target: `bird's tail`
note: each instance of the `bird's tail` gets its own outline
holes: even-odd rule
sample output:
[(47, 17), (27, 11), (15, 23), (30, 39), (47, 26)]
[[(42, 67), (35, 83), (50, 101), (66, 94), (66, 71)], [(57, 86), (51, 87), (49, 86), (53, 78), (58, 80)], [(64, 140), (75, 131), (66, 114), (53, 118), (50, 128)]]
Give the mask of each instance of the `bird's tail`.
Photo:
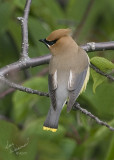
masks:
[(52, 106), (51, 106), (49, 110), (48, 114), (43, 126), (43, 130), (47, 130), (48, 131), (49, 130), (53, 132), (56, 132), (58, 128), (58, 124), (59, 118), (62, 108), (61, 108), (54, 110)]

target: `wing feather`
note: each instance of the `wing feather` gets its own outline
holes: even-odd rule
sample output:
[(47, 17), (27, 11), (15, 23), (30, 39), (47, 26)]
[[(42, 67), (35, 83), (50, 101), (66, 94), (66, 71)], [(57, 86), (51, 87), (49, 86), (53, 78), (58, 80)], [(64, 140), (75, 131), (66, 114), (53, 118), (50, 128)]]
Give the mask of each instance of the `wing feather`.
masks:
[(82, 88), (84, 84), (85, 79), (86, 79), (88, 68), (87, 66), (85, 70), (84, 68), (84, 72), (83, 70), (79, 75), (79, 73), (75, 73), (71, 71), (69, 71), (73, 73), (70, 73), (68, 85), (69, 97), (69, 99), (67, 107), (67, 111), (69, 112), (74, 104), (79, 95)]
[(57, 69), (54, 74), (49, 74), (48, 79), (49, 93), (51, 101), (52, 107), (53, 105), (54, 110), (56, 110), (56, 96), (57, 82)]

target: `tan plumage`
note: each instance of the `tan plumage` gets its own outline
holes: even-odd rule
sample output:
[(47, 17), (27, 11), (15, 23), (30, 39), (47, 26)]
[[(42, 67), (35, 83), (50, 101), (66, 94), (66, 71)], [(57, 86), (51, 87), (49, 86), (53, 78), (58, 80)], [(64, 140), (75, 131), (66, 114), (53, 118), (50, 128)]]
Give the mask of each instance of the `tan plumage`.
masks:
[(71, 109), (77, 98), (82, 91), (83, 90), (85, 90), (89, 77), (89, 59), (85, 51), (77, 45), (70, 35), (70, 29), (61, 29), (53, 31), (46, 39), (42, 40), (39, 41), (41, 41), (47, 45), (50, 50), (52, 54), (52, 57), (50, 61), (49, 68), (49, 90), (51, 101), (51, 106), (46, 120), (44, 124), (44, 129), (47, 130), (56, 131), (54, 130), (58, 128), (58, 122), (61, 111), (64, 104), (67, 98), (68, 98), (67, 111), (69, 112)]
[(69, 28), (67, 29), (59, 29), (54, 31), (46, 38), (48, 41), (52, 41), (56, 39), (60, 39), (62, 37), (70, 35), (71, 31)]

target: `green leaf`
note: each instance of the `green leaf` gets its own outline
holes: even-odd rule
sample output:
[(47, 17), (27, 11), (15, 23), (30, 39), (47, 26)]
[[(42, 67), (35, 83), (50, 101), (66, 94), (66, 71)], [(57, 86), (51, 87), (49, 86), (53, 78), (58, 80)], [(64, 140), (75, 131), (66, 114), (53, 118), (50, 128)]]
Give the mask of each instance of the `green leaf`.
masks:
[[(106, 137), (111, 135), (112, 132), (106, 127), (104, 126), (100, 127), (99, 126), (99, 130), (98, 128), (93, 134), (91, 131), (91, 136), (85, 141), (84, 145), (88, 146), (89, 145), (96, 145), (96, 144), (101, 142), (101, 141), (105, 140)], [(107, 124), (109, 124), (109, 125), (114, 127), (114, 120), (113, 120)]]
[(7, 143), (7, 141), (10, 141), (11, 143), (11, 139), (14, 139), (14, 135), (12, 134), (17, 134), (18, 128), (13, 124), (9, 122), (3, 121), (5, 120), (0, 120), (0, 147), (6, 148), (5, 147)]
[[(105, 73), (111, 72), (112, 70), (113, 68), (114, 70), (114, 64), (110, 61), (102, 57), (94, 57), (92, 58), (91, 59), (91, 63), (93, 64), (98, 68)], [(92, 69), (91, 70), (91, 74), (94, 82), (93, 87), (93, 91), (95, 94), (96, 87), (100, 85), (102, 83), (107, 79), (106, 77), (101, 75)]]
[(39, 42), (39, 39), (43, 39), (43, 38), (47, 37), (50, 31), (49, 27), (46, 23), (42, 22), (41, 22), (38, 20), (32, 17), (30, 17), (29, 20), (29, 31), (31, 38), (31, 42), (32, 40), (33, 45), (30, 45), (29, 51), (30, 55), (30, 57), (33, 57), (43, 55), (48, 52), (49, 52), (48, 48), (43, 44)]
[[(72, 155), (74, 150), (77, 146), (76, 142), (73, 140), (69, 138), (66, 138), (62, 139), (61, 145), (63, 149), (61, 150), (64, 151), (60, 154), (63, 154), (66, 160), (69, 160)], [(65, 153), (65, 154), (64, 155), (64, 153)]]
[[(36, 109), (39, 115), (41, 115), (45, 114), (47, 111), (49, 107), (49, 98), (44, 97), (43, 97), (36, 95), (23, 92), (17, 91), (14, 94), (13, 98), (13, 102), (14, 108), (13, 106), (13, 111), (12, 115), (16, 121), (17, 122), (19, 122), (25, 120), (30, 114), (30, 118), (31, 117), (35, 115), (35, 111)], [(47, 92), (48, 87), (47, 82), (47, 80), (43, 78), (33, 78), (29, 80), (24, 83), (24, 86), (37, 90)], [(45, 98), (45, 102), (44, 99), (44, 98)], [(34, 108), (35, 106), (35, 109)]]
[(0, 120), (0, 160), (7, 160), (7, 158), (10, 160), (17, 160), (15, 159), (15, 155), (14, 151), (11, 155), (10, 151), (11, 147), (7, 148), (8, 146), (8, 144), (12, 144), (15, 140), (18, 133), (18, 128), (13, 124), (9, 122), (3, 121), (5, 120)]
[(59, 130), (58, 128), (57, 132), (44, 131), (43, 128), (43, 124), (45, 119), (43, 118), (39, 118), (36, 120), (34, 120), (30, 122), (26, 123), (25, 130), (24, 128), (23, 135), (26, 137), (32, 137), (32, 142), (35, 138), (35, 140), (37, 143), (38, 152), (40, 156), (39, 157), (40, 160), (45, 159), (43, 160), (47, 159), (51, 160), (56, 159), (54, 160), (61, 159), (65, 160), (65, 155), (63, 154), (59, 154), (61, 153), (61, 149), (64, 147), (60, 146), (65, 144), (61, 144), (62, 139), (64, 138), (65, 132), (65, 128), (63, 126), (59, 125)]
[(88, 121), (88, 117), (85, 115), (81, 113), (80, 114), (80, 122), (81, 124), (85, 129), (89, 131), (90, 129), (90, 127)]
[(90, 111), (101, 119), (108, 120), (109, 120), (113, 119), (114, 115), (114, 106), (113, 108), (114, 104), (114, 83), (108, 83), (107, 81), (103, 83), (103, 84), (99, 86), (95, 94), (92, 91), (92, 81), (90, 81), (87, 86), (86, 91), (82, 93), (82, 99), (83, 97), (85, 102), (84, 106), (86, 107), (88, 106)]
[(19, 0), (15, 0), (14, 2), (16, 6), (23, 10), (24, 10), (24, 5), (25, 7), (26, 0), (21, 1)]
[[(102, 127), (100, 126), (97, 128), (91, 128), (91, 130), (89, 132), (89, 136), (82, 145), (78, 147), (75, 153), (76, 153), (77, 156), (79, 154), (80, 156), (83, 151), (83, 157), (87, 159), (92, 159), (92, 157), (96, 157), (95, 158), (100, 160), (101, 159), (105, 159), (102, 157), (105, 157), (105, 154), (103, 153), (107, 153), (107, 149), (109, 145), (109, 142), (111, 139), (112, 134), (113, 136), (113, 132), (108, 129), (107, 127), (103, 126)], [(114, 121), (113, 119), (110, 123), (109, 121), (109, 124), (110, 126), (114, 126)], [(99, 147), (99, 154), (95, 154), (97, 153), (96, 151)], [(88, 147), (92, 149), (88, 150)], [(109, 160), (114, 160), (112, 159), (111, 159)], [(79, 153), (80, 151), (80, 155)]]
[(13, 6), (12, 3), (6, 2), (2, 3), (4, 2), (0, 2), (0, 33), (3, 33), (8, 27), (9, 22), (10, 24), (12, 11)]
[(91, 58), (91, 63), (93, 64), (101, 70), (101, 71), (106, 72), (110, 70), (114, 69), (114, 64), (110, 61), (102, 57), (95, 57)]
[(109, 148), (107, 153), (106, 158), (105, 160), (113, 160), (114, 158), (114, 134), (111, 139)]
[[(50, 18), (52, 21), (55, 21), (56, 19), (61, 17), (62, 18), (64, 17), (64, 13), (63, 11), (57, 2), (52, 0), (47, 0), (49, 1), (43, 0), (38, 0), (40, 1), (35, 0), (32, 2), (31, 9), (32, 11), (35, 15), (40, 16), (46, 20), (44, 21), (50, 22)], [(49, 19), (45, 19), (48, 17)]]
[(19, 131), (19, 129), (13, 124), (9, 122), (2, 120), (0, 120), (0, 160), (26, 160), (24, 159), (30, 160), (34, 160), (37, 153), (37, 143), (36, 138), (34, 133), (34, 138), (31, 138), (31, 136), (24, 136), (23, 131)]
[(18, 22), (19, 21), (10, 21), (9, 27), (9, 31), (12, 37), (17, 49), (18, 49), (19, 52), (21, 48), (21, 41), (22, 37), (21, 32), (21, 28)]
[(38, 17), (40, 17), (41, 24), (42, 22), (46, 22), (49, 25), (52, 30), (56, 29), (58, 24), (57, 22), (59, 21), (57, 20), (64, 17), (64, 15), (63, 11), (56, 1), (51, 0), (45, 1), (47, 0), (38, 0), (40, 1), (35, 0), (35, 2), (34, 0), (31, 6), (31, 11), (33, 14), (34, 15)]
[(94, 94), (97, 87), (98, 86), (104, 82), (107, 78), (106, 77), (99, 74), (95, 71), (92, 69), (91, 70), (91, 74), (94, 82), (93, 85), (93, 90)]
[(17, 55), (17, 51), (14, 46), (14, 44), (13, 44), (11, 39), (9, 35), (10, 34), (5, 33), (1, 35), (0, 38), (0, 67), (1, 67), (8, 64), (13, 62), (16, 61), (18, 56)]
[(45, 118), (39, 118), (36, 120), (31, 121), (31, 122), (26, 123), (26, 125), (24, 133), (27, 137), (27, 135), (29, 136), (34, 135), (34, 134), (38, 136), (40, 140), (41, 139), (44, 139), (45, 136), (45, 139), (56, 141), (56, 140), (61, 138), (62, 139), (65, 133), (65, 128), (61, 125), (59, 125), (59, 127), (57, 131), (56, 132), (46, 131), (43, 130), (43, 124), (45, 120), (46, 116)]
[[(106, 4), (106, 1), (108, 0), (101, 0), (99, 4), (99, 1), (95, 0), (97, 1), (94, 1), (92, 6), (90, 7), (90, 11), (89, 13), (91, 14), (87, 14), (86, 23), (83, 24), (83, 28), (82, 26), (81, 32), (78, 37), (78, 41), (81, 42), (85, 43), (88, 39), (88, 37), (94, 37), (94, 40), (98, 34), (95, 34), (93, 36), (94, 29), (99, 28), (96, 26), (98, 26), (99, 20), (100, 15), (103, 13), (105, 13), (105, 8), (104, 8)], [(84, 4), (83, 5), (83, 1), (77, 0), (75, 1), (79, 1), (79, 3), (78, 5), (77, 3), (77, 10), (80, 12), (81, 9), (82, 11), (84, 7), (84, 11), (82, 12), (82, 16), (78, 18), (80, 19), (77, 21), (79, 21), (78, 25), (82, 20), (82, 18), (85, 13), (85, 10), (87, 10), (87, 5), (88, 7), (89, 2), (88, 0), (84, 1), (85, 4)], [(100, 29), (99, 30), (101, 30), (103, 29), (103, 27)], [(98, 29), (97, 30), (96, 33), (98, 33)], [(80, 4), (81, 3), (82, 1), (82, 4)], [(103, 15), (104, 18), (104, 14)], [(99, 40), (98, 38), (97, 40)], [(105, 23), (106, 25), (106, 22)]]
[[(67, 11), (66, 14), (67, 12), (67, 17), (75, 20), (79, 23), (79, 22), (83, 16), (84, 13), (87, 5), (88, 5), (89, 0), (84, 1), (76, 0), (70, 0), (68, 3), (66, 10)], [(80, 11), (81, 9), (81, 13)]]

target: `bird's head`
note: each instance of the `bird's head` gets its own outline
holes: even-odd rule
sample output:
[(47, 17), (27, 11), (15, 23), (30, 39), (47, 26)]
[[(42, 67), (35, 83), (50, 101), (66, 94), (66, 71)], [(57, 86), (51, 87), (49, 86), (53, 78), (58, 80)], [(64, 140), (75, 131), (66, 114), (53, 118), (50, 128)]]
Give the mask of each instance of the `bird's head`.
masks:
[[(74, 45), (74, 42), (70, 35), (71, 34), (71, 30), (69, 29), (59, 29), (54, 31), (48, 36), (48, 37), (44, 39), (40, 39), (39, 41), (44, 43), (50, 50), (53, 55), (54, 55), (65, 52), (67, 50), (68, 52), (69, 45), (71, 46), (73, 42)], [(76, 43), (75, 44), (76, 46)]]

